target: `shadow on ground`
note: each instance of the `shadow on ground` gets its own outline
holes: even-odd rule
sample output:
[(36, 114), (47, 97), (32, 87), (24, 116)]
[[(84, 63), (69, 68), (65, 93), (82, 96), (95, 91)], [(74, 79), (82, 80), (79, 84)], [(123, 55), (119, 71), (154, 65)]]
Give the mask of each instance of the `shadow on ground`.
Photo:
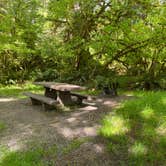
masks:
[[(71, 112), (62, 112), (54, 111), (48, 112), (42, 111), (40, 106), (32, 106), (28, 99), (19, 99), (19, 100), (12, 98), (0, 98), (0, 120), (6, 123), (7, 129), (0, 134), (0, 145), (6, 146), (14, 152), (8, 154), (3, 160), (5, 164), (11, 156), (15, 156), (15, 153), (19, 153), (28, 148), (34, 146), (41, 145), (48, 148), (51, 147), (56, 147), (56, 156), (50, 157), (47, 153), (45, 161), (50, 162), (54, 162), (54, 164), (59, 165), (75, 164), (78, 165), (90, 165), (94, 164), (99, 165), (105, 163), (105, 165), (111, 165), (112, 161), (106, 148), (104, 142), (105, 140), (98, 136), (98, 130), (100, 127), (100, 122), (103, 117), (111, 111), (111, 108), (118, 106), (121, 101), (130, 98), (123, 96), (110, 99), (108, 98), (100, 98), (90, 102), (89, 105), (76, 109)], [(43, 155), (39, 152), (38, 157)], [(43, 151), (44, 154), (48, 149)], [(29, 142), (33, 142), (31, 146)]]

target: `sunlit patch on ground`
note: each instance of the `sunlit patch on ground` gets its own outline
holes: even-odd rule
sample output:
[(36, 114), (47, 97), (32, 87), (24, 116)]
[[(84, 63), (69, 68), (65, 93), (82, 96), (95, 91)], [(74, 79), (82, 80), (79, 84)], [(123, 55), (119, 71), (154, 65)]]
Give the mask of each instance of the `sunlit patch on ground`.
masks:
[(129, 130), (129, 124), (126, 119), (125, 119), (122, 117), (110, 114), (110, 116), (106, 117), (103, 122), (103, 126), (101, 130), (101, 132), (104, 136), (109, 137), (109, 136), (113, 136), (116, 135), (114, 136), (122, 135), (128, 132)]
[(143, 143), (139, 142), (135, 142), (129, 149), (129, 153), (130, 153), (136, 157), (137, 156), (139, 156), (146, 155), (146, 154), (148, 150), (147, 148)]
[(142, 112), (141, 110), (141, 116), (146, 119), (148, 119), (154, 117), (155, 113), (154, 115), (154, 110), (150, 107), (146, 106), (143, 110)]
[(0, 102), (5, 102), (16, 101), (18, 99), (14, 98), (0, 98)]
[(166, 139), (166, 118), (165, 121), (160, 124), (159, 127), (158, 126), (155, 130), (158, 135), (161, 136), (165, 137), (165, 141)]

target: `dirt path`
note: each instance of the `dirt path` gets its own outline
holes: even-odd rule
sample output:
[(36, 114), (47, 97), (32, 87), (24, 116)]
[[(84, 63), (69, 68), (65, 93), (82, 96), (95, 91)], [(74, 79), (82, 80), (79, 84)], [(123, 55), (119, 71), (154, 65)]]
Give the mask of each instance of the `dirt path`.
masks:
[(83, 138), (91, 138), (82, 144), (79, 148), (75, 149), (69, 153), (64, 155), (59, 155), (56, 161), (57, 165), (61, 165), (61, 166), (69, 164), (82, 165), (113, 165), (108, 153), (105, 148), (104, 141), (98, 136), (97, 132), (100, 126), (101, 119), (108, 113), (123, 100), (128, 98), (124, 96), (119, 97), (110, 99), (106, 98), (101, 98), (91, 102), (90, 105), (80, 108), (71, 112), (65, 112), (65, 113), (53, 111), (49, 112), (42, 111), (40, 106), (32, 106), (28, 99), (0, 98), (0, 121), (4, 121), (7, 126), (6, 130), (0, 134), (0, 145), (7, 145), (10, 149), (14, 150), (18, 150), (22, 148), (30, 141), (36, 141), (39, 143), (56, 144), (59, 148), (67, 145), (73, 140)]

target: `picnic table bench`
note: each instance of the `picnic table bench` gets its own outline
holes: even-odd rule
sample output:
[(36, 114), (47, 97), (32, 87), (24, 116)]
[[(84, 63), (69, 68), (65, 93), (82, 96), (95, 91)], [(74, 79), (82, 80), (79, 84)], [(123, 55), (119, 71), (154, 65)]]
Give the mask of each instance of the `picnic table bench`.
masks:
[[(71, 92), (74, 91), (79, 90), (83, 90), (86, 88), (76, 85), (64, 83), (46, 82), (36, 82), (33, 84), (42, 86), (45, 88), (45, 92), (44, 95), (41, 95), (28, 92), (24, 93), (24, 95), (29, 96), (31, 99), (33, 105), (37, 105), (42, 104), (44, 108), (44, 109), (48, 109), (55, 108), (58, 104), (64, 106), (66, 106), (76, 104), (82, 104), (82, 101), (88, 97), (77, 93)], [(74, 97), (76, 97), (76, 101), (74, 103), (73, 98)]]
[(45, 110), (47, 109), (51, 109), (56, 107), (58, 103), (58, 101), (53, 99), (49, 97), (44, 96), (39, 94), (35, 94), (30, 92), (24, 92), (24, 95), (29, 96), (31, 99), (33, 105), (42, 105)]

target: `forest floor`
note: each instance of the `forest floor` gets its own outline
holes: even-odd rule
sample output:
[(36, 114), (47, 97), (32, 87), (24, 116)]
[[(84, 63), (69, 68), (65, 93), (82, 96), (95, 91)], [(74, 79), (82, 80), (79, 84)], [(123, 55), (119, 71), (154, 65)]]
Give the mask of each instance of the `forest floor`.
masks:
[[(77, 165), (81, 166), (88, 165), (115, 165), (114, 160), (110, 156), (105, 144), (106, 140), (99, 136), (99, 131), (101, 121), (105, 115), (111, 112), (113, 108), (117, 107), (121, 102), (132, 97), (126, 96), (120, 96), (113, 98), (98, 98), (95, 100), (90, 102), (89, 105), (66, 112), (60, 112), (54, 111), (48, 112), (42, 110), (40, 106), (32, 106), (29, 99), (7, 98), (0, 98), (0, 123), (5, 122), (5, 130), (2, 132), (0, 132), (0, 148), (7, 147), (11, 152), (3, 158), (2, 165), (5, 165), (5, 163), (10, 163), (13, 153), (23, 154), (26, 149), (30, 149), (33, 150), (42, 147), (42, 153), (40, 149), (40, 156), (42, 158), (41, 161), (45, 165), (56, 165), (60, 166), (67, 165)], [(40, 161), (32, 155), (27, 160), (33, 160), (31, 166), (35, 160)], [(28, 162), (24, 155), (25, 162)], [(18, 160), (13, 163), (17, 164)], [(2, 157), (0, 151), (0, 158)]]

